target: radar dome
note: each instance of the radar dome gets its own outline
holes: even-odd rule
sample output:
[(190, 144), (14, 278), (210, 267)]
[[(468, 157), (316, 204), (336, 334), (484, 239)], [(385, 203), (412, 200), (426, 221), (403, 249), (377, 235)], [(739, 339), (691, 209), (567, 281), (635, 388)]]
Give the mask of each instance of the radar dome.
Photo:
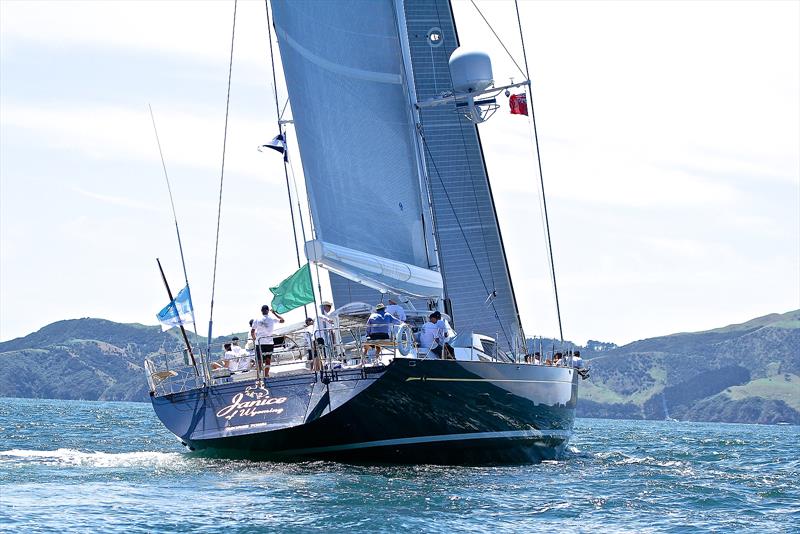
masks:
[(493, 75), (490, 57), (485, 52), (474, 50), (466, 50), (462, 47), (458, 47), (451, 55), (449, 61), (449, 66), (453, 83), (453, 87), (456, 92), (481, 92), (493, 84)]

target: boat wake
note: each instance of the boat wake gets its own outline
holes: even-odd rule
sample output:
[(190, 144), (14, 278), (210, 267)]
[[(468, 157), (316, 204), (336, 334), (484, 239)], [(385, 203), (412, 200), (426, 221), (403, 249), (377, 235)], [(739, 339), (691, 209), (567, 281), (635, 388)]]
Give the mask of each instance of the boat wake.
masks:
[(0, 464), (17, 463), (37, 463), (70, 467), (75, 466), (83, 466), (103, 468), (134, 467), (167, 467), (174, 468), (177, 464), (186, 461), (185, 455), (177, 452), (169, 453), (150, 451), (143, 451), (119, 453), (111, 453), (95, 451), (89, 452), (65, 448), (54, 450), (39, 450), (13, 449), (0, 452)]

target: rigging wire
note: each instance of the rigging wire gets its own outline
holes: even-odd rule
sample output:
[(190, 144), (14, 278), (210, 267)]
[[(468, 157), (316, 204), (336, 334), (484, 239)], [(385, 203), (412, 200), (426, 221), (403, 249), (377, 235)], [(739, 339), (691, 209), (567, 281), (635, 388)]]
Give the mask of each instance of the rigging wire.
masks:
[[(492, 285), (492, 292), (489, 293), (489, 299), (496, 295), (496, 282), (490, 254), (486, 239), (486, 235), (483, 217), (483, 212), (480, 208), (475, 180), (475, 176), (470, 161), (466, 138), (464, 131), (465, 125), (463, 121), (466, 120), (460, 113), (458, 117), (459, 127), (459, 131), (464, 151), (464, 160), (466, 164), (470, 179), (472, 193), (475, 204), (475, 208), (480, 222), (480, 233), (487, 264), (489, 268)], [(452, 79), (450, 75), (451, 88), (453, 86)], [(477, 129), (476, 125), (471, 126)]]
[[(300, 221), (301, 232), (303, 243), (307, 242), (303, 212), (301, 205), (299, 190), (297, 184), (296, 175), (290, 160), (288, 164), (298, 212)], [(319, 268), (319, 264), (314, 262), (317, 281), (317, 288), (320, 300), (318, 305), (315, 292), (314, 296), (315, 315), (317, 323), (319, 323), (319, 306), (323, 300)], [(308, 214), (310, 223), (313, 226), (309, 229), (314, 237), (314, 230), (310, 210)], [(308, 259), (306, 263), (310, 263)], [(313, 284), (313, 276), (312, 278), (312, 286)]]
[[(492, 289), (490, 293), (484, 280), (482, 272), (472, 251), (468, 239), (454, 207), (447, 192), (426, 140), (421, 129), (419, 132), (424, 144), (446, 196), (465, 242), (469, 251), (487, 295), (488, 295), (486, 303), (491, 306), (495, 317), (507, 342), (511, 347), (511, 342), (500, 318), (495, 303), (495, 298), (497, 294), (496, 285), (492, 263), (487, 244), (482, 215), (479, 209), (476, 189), (474, 185), (474, 177), (469, 159), (464, 130), (464, 126), (459, 116), (459, 129), (465, 154), (465, 159), (472, 184), (472, 189), (480, 224), (481, 238), (492, 281)], [(437, 3), (436, 10), (439, 27), (443, 26)], [(452, 75), (448, 68), (448, 75), (450, 82), (450, 88), (454, 91), (453, 86)]]
[(556, 307), (560, 338), (563, 343), (564, 339), (558, 294), (550, 228), (546, 200), (542, 169), (540, 150), (532, 96), (532, 87), (529, 74), (527, 57), (520, 15), (519, 11), (518, 0), (514, 0), (525, 66), (525, 75), (528, 82), (527, 88), (528, 100), (530, 111), (530, 122), (532, 125), (534, 136), (542, 196), (548, 248), (553, 285)]
[(234, 7), (230, 53), (226, 103), (226, 107), (221, 166), (217, 221), (213, 270), (209, 325), (207, 343), (207, 351), (210, 355), (212, 336), (213, 314), (216, 276), (217, 269), (218, 251), (221, 217), (222, 198), (226, 150), (228, 126), (230, 95), (232, 68), (234, 48), (236, 20), (236, 16), (238, 0), (234, 0)]
[[(500, 322), (498, 314), (494, 304), (494, 300), (497, 295), (497, 285), (492, 264), (493, 259), (490, 254), (486, 238), (486, 226), (484, 223), (483, 211), (479, 203), (475, 178), (468, 153), (466, 138), (464, 131), (464, 119), (460, 114), (458, 118), (459, 125), (458, 129), (460, 133), (465, 156), (464, 159), (466, 163), (470, 179), (475, 207), (480, 223), (480, 232), (481, 240), (486, 258), (486, 262), (489, 268), (493, 291), (489, 292), (487, 287), (487, 304), (491, 304), (496, 316)], [(467, 239), (466, 234), (464, 236), (465, 242)], [(504, 329), (501, 322), (501, 329)], [(452, 86), (452, 76), (451, 78), (451, 88)]]
[[(481, 10), (477, 5), (474, 0), (470, 0), (473, 6), (497, 40), (511, 60), (524, 77), (525, 74), (516, 60), (492, 26)], [(516, 312), (517, 330), (521, 332), (522, 330), (522, 323), (512, 285), (508, 271), (508, 266), (507, 259), (504, 258), (507, 272), (509, 277), (509, 284), (513, 300), (514, 307)], [(496, 290), (487, 298), (492, 298), (496, 297)], [(498, 232), (499, 234), (499, 221), (496, 221)], [(497, 91), (492, 97), (496, 96), (502, 91)], [(501, 253), (505, 254), (504, 249)]]
[(279, 116), (279, 120), (282, 120), (284, 114), (288, 106), (289, 102), (289, 99), (288, 96), (281, 111)]
[[(437, 166), (425, 137), (420, 130), (420, 135), (425, 149), (427, 153), (443, 191), (446, 199), (453, 213), (456, 222), (463, 238), (468, 251), (473, 262), (485, 291), (488, 293), (488, 288), (482, 272), (479, 266), (476, 258), (457, 213)], [(506, 340), (510, 344), (508, 335), (496, 309), (494, 302), (491, 305), (495, 316)]]
[[(166, 183), (168, 190), (171, 207), (175, 225), (181, 260), (186, 286), (189, 286), (187, 271), (179, 228), (172, 192), (164, 157), (153, 114), (152, 106), (148, 103), (148, 106), (153, 126)], [(193, 306), (191, 310), (194, 330), (197, 339), (199, 338), (194, 310)]]
[[(527, 76), (527, 60), (525, 61), (526, 69), (524, 73), (521, 68), (513, 56), (495, 31), (491, 24), (488, 21), (480, 9), (476, 4), (474, 0), (470, 0), (473, 6), (489, 28), (514, 64), (523, 76), (526, 76), (526, 79), (530, 79)], [(520, 14), (517, 12), (518, 18)], [(524, 43), (523, 48), (524, 50)]]
[[(276, 119), (280, 133), (283, 137), (284, 149), (283, 167), (285, 178), (287, 194), (287, 198), (289, 205), (298, 270), (301, 266), (301, 264), (294, 211), (292, 204), (292, 197), (287, 166), (288, 166), (288, 146), (285, 129), (281, 124), (281, 120), (282, 112), (280, 108), (278, 93), (272, 35), (272, 27), (268, 0), (265, 0), (265, 8), (267, 20), (268, 38), (272, 75), (274, 99), (276, 112)], [(307, 304), (303, 306), (306, 318), (308, 315)]]
[[(297, 182), (295, 173), (292, 165), (290, 160), (289, 165), (289, 169), (292, 185), (294, 189), (294, 194), (296, 202), (300, 220), (301, 232), (304, 244), (307, 241), (306, 236), (305, 226), (301, 204), (299, 190), (297, 186)], [(310, 219), (310, 212), (309, 217)]]

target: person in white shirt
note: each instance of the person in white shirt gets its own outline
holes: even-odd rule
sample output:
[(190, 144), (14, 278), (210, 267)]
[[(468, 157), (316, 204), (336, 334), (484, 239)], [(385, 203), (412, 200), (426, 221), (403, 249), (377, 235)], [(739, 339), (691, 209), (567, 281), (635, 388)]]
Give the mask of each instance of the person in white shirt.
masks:
[(386, 307), (386, 313), (390, 314), (402, 322), (406, 322), (406, 314), (404, 308), (400, 305), (393, 299), (390, 298)]
[(331, 301), (323, 301), (320, 306), (320, 311), (318, 329), (316, 335), (316, 341), (318, 345), (321, 344), (328, 345), (336, 351), (340, 356), (344, 354), (344, 350), (341, 344), (342, 342), (340, 333), (337, 327), (338, 318), (333, 313), (333, 307)]
[(231, 359), (233, 355), (231, 351), (231, 343), (224, 343), (223, 346), (224, 356), (219, 360), (211, 363), (211, 371), (218, 371), (224, 369), (231, 370)]
[(432, 353), (441, 359), (444, 344), (448, 336), (446, 325), (441, 319), (441, 312), (435, 311), (429, 315), (429, 321), (422, 326), (420, 332), (420, 348), (427, 349), (429, 353)]
[(238, 337), (233, 337), (231, 341), (231, 347), (230, 351), (232, 358), (229, 364), (230, 371), (248, 371), (250, 368), (250, 359), (248, 351), (241, 347), (240, 348), (239, 341), (240, 341)]
[(310, 318), (306, 318), (304, 332), (308, 332), (308, 336), (303, 338), (303, 347), (310, 343), (306, 348), (307, 349), (308, 359), (312, 361), (311, 368), (312, 371), (322, 370), (322, 360), (321, 355), (323, 351), (324, 339), (324, 332), (317, 328), (314, 323), (314, 319)]
[(303, 334), (297, 342), (299, 347), (308, 349), (308, 359), (312, 360), (312, 349), (315, 342), (315, 338), (320, 335), (315, 327), (313, 318), (305, 318), (305, 326), (302, 330)]
[(332, 304), (330, 301), (323, 301), (320, 305), (320, 310), (322, 315), (327, 319), (331, 320), (329, 316), (333, 309)]
[(251, 329), (251, 337), (254, 341), (256, 346), (256, 353), (260, 364), (263, 364), (265, 378), (269, 376), (269, 370), (271, 362), (271, 358), (274, 347), (272, 334), (274, 330), (275, 324), (286, 322), (283, 318), (273, 311), (272, 312), (277, 319), (269, 318), (270, 308), (264, 304), (261, 308), (262, 317), (254, 320)]
[(324, 344), (326, 336), (324, 330), (333, 328), (337, 322), (330, 315), (333, 310), (333, 304), (326, 300), (323, 300), (319, 307), (320, 314), (319, 315), (319, 327), (314, 331), (314, 335), (316, 338), (318, 343)]

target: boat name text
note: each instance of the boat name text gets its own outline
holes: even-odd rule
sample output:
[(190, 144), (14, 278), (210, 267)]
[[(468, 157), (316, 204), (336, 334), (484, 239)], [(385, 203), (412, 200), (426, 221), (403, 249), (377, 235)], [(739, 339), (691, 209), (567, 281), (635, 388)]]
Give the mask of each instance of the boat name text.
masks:
[(281, 414), (285, 409), (273, 407), (259, 410), (259, 407), (270, 405), (280, 405), (287, 401), (288, 397), (274, 397), (242, 402), (243, 393), (238, 393), (231, 398), (231, 403), (217, 412), (217, 417), (223, 417), (229, 420), (237, 416), (254, 416), (262, 414)]

